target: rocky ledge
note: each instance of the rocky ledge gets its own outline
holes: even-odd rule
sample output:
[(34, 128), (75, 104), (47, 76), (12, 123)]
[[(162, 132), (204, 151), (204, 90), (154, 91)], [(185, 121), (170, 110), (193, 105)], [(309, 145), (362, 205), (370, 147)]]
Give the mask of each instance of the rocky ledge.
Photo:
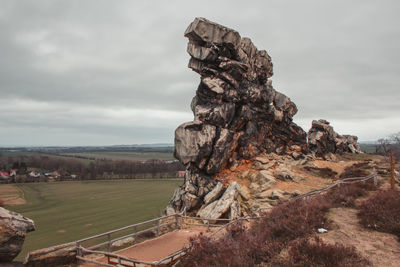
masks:
[[(288, 97), (274, 89), (270, 79), (273, 74), (273, 65), (270, 57), (265, 50), (258, 50), (249, 38), (241, 37), (238, 32), (203, 18), (196, 18), (186, 30), (184, 35), (189, 39), (187, 51), (191, 57), (188, 66), (202, 77), (191, 105), (195, 120), (180, 125), (175, 132), (175, 157), (186, 166), (186, 170), (184, 184), (176, 190), (166, 210), (168, 215), (185, 209), (202, 217), (218, 218), (223, 217), (235, 218), (243, 213), (239, 200), (247, 195), (239, 183), (218, 180), (226, 170), (239, 168), (261, 154), (288, 155), (295, 160), (303, 159), (308, 152), (307, 134), (291, 120), (297, 112), (297, 107)], [(309, 136), (317, 144), (311, 146), (316, 156), (332, 150), (323, 148), (319, 143), (331, 138), (330, 134), (324, 132), (322, 140), (320, 134), (310, 130)], [(348, 151), (356, 139), (349, 137), (341, 150), (335, 145), (334, 153), (339, 151)], [(267, 175), (265, 183), (270, 183), (274, 180)], [(280, 176), (284, 177), (288, 174), (281, 173)]]
[(26, 218), (19, 214), (0, 207), (0, 262), (11, 262), (20, 252), (25, 239), (26, 233), (35, 230), (34, 222), (30, 219)]

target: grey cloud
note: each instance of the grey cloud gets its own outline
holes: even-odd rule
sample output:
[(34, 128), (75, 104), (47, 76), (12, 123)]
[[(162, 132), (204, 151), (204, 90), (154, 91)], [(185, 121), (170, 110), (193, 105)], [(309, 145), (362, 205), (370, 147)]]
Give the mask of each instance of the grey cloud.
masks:
[[(192, 117), (189, 105), (199, 80), (198, 75), (187, 69), (186, 41), (182, 33), (195, 16), (203, 16), (239, 31), (241, 35), (250, 37), (259, 49), (266, 49), (273, 59), (275, 73), (272, 78), (274, 87), (292, 98), (300, 109), (295, 119), (307, 130), (312, 119), (324, 118), (337, 123), (340, 130), (360, 135), (361, 140), (376, 139), (393, 131), (400, 113), (399, 73), (400, 55), (397, 51), (400, 44), (399, 18), (396, 12), (400, 6), (399, 1), (253, 1), (249, 3), (240, 1), (162, 1), (42, 1), (4, 1), (0, 2), (0, 93), (3, 102), (15, 104), (11, 110), (0, 109), (0, 124), (3, 129), (0, 139), (0, 145), (39, 143), (65, 144), (106, 143), (172, 142), (173, 132), (177, 125)], [(33, 132), (27, 143), (26, 135), (16, 129)], [(166, 124), (162, 113), (173, 117)], [(146, 113), (150, 114), (145, 121), (141, 117)], [(108, 117), (111, 110), (114, 117)]]

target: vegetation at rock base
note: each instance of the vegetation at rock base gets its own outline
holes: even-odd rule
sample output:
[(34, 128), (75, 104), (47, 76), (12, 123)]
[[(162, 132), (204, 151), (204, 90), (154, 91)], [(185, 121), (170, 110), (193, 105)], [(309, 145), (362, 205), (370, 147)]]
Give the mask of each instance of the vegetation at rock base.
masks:
[(379, 191), (374, 195), (367, 200), (362, 203), (359, 208), (360, 210), (358, 216), (360, 217), (361, 221), (360, 221), (363, 226), (369, 229), (373, 229), (378, 231), (390, 233), (396, 235), (400, 239), (400, 191), (394, 190), (386, 190), (382, 191)]
[(361, 257), (354, 247), (345, 246), (339, 243), (331, 244), (324, 243), (317, 235), (310, 239), (303, 238), (293, 241), (289, 246), (288, 257), (284, 259), (277, 259), (266, 266), (283, 267), (291, 266), (298, 267), (316, 266), (323, 267), (335, 267), (344, 266), (361, 267), (366, 266), (370, 263)]
[(354, 208), (356, 199), (361, 196), (366, 196), (370, 190), (377, 190), (372, 181), (356, 183), (345, 184), (325, 194), (317, 196), (308, 200), (302, 199), (291, 201), (275, 207), (268, 213), (258, 220), (254, 220), (248, 228), (240, 224), (231, 226), (225, 235), (218, 239), (213, 239), (202, 235), (191, 240), (192, 247), (179, 265), (184, 266), (254, 266), (258, 264), (265, 266), (367, 266), (369, 262), (362, 258), (353, 248), (340, 245), (325, 244), (315, 236), (318, 228), (329, 229), (329, 222), (325, 215), (330, 208), (342, 206)]
[(368, 191), (376, 190), (376, 186), (370, 181), (368, 182), (358, 182), (345, 185), (341, 185), (340, 187), (335, 187), (330, 190), (324, 195), (324, 199), (328, 200), (333, 207), (355, 207), (355, 200), (360, 197), (367, 195)]
[(340, 175), (340, 178), (360, 177), (362, 177), (366, 176), (370, 174), (368, 170), (368, 161), (364, 161), (364, 162), (357, 163), (350, 166), (346, 168), (344, 172)]

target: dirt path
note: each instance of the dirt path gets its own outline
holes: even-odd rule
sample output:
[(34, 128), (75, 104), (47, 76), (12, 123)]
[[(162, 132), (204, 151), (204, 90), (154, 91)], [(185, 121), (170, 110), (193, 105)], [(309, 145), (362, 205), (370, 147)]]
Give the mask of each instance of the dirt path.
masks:
[(22, 205), (27, 203), (23, 197), (22, 198), (22, 193), (19, 188), (13, 185), (9, 184), (2, 184), (4, 185), (0, 185), (0, 198), (4, 200), (6, 206), (18, 205)]
[[(184, 229), (165, 234), (157, 238), (149, 240), (131, 247), (120, 250), (112, 253), (148, 262), (158, 261), (175, 252), (178, 251), (188, 245), (190, 241), (190, 237), (193, 237), (201, 233), (200, 229)], [(84, 267), (94, 267), (99, 265), (86, 263), (79, 266)], [(104, 257), (95, 259), (98, 261), (103, 262), (107, 262), (107, 259)]]
[(391, 266), (396, 267), (400, 266), (400, 244), (397, 240), (396, 236), (366, 229), (360, 225), (357, 215), (358, 210), (347, 208), (335, 208), (330, 210), (328, 215), (329, 219), (333, 221), (334, 229), (325, 234), (319, 235), (322, 239), (330, 243), (336, 243), (334, 242), (342, 243), (346, 245), (353, 245), (361, 255), (371, 261), (372, 266)]

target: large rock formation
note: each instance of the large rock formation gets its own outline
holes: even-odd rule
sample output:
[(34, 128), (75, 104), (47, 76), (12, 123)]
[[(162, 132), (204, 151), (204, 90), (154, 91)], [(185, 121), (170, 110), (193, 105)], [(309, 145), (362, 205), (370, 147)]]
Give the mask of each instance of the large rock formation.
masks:
[[(189, 40), (187, 51), (191, 57), (188, 66), (202, 77), (191, 105), (194, 116), (194, 121), (182, 124), (175, 131), (175, 156), (187, 167), (184, 185), (176, 191), (166, 212), (179, 211), (186, 207), (187, 211), (199, 208), (204, 204), (204, 198), (214, 187), (217, 183), (214, 178), (221, 170), (240, 164), (243, 159), (250, 159), (261, 153), (271, 153), (283, 154), (294, 150), (302, 152), (306, 149), (306, 133), (291, 120), (297, 111), (297, 107), (287, 96), (274, 90), (272, 83), (269, 79), (273, 73), (271, 58), (265, 50), (258, 50), (249, 38), (242, 38), (236, 31), (202, 18), (196, 18), (185, 31), (185, 35)], [(222, 210), (225, 214), (238, 212), (235, 200), (237, 193), (230, 193), (233, 197), (231, 205), (228, 209), (218, 207), (217, 210)], [(218, 199), (207, 205), (217, 205)], [(235, 186), (232, 190), (240, 190), (239, 186)], [(224, 195), (222, 191), (218, 194)]]
[(21, 252), (22, 246), (24, 242), (26, 233), (35, 230), (34, 222), (30, 219), (26, 218), (19, 214), (0, 207), (0, 262), (10, 262)]
[(347, 135), (340, 135), (335, 132), (333, 128), (328, 121), (324, 120), (315, 120), (312, 122), (312, 126), (308, 133), (308, 145), (310, 152), (319, 157), (323, 157), (330, 153), (339, 154), (346, 152), (353, 153), (362, 153), (359, 145), (357, 136)]

